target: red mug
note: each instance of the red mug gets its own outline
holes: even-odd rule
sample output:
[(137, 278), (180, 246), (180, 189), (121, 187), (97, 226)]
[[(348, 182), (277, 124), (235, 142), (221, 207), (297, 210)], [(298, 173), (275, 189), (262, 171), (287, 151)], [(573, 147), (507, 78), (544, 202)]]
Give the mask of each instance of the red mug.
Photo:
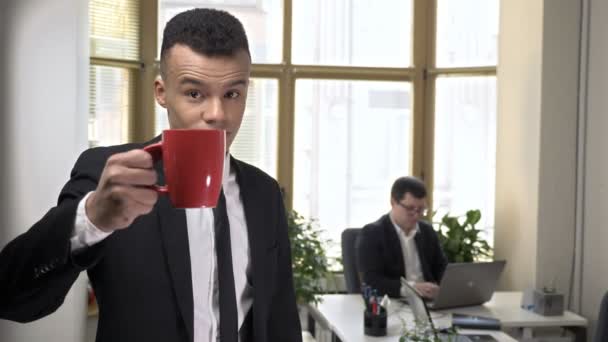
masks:
[(179, 208), (199, 208), (204, 207), (211, 208), (216, 206), (222, 186), (226, 144), (225, 131), (221, 130), (191, 129), (169, 129), (162, 132), (162, 141), (145, 147), (144, 150), (150, 153), (155, 161), (162, 159), (166, 185), (162, 186), (156, 185), (152, 187), (160, 193), (168, 195), (174, 207)]

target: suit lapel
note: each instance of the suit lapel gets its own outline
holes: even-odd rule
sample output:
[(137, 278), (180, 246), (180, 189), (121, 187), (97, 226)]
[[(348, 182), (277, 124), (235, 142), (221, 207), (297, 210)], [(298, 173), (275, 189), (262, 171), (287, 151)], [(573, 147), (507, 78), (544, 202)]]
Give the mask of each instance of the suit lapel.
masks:
[(255, 184), (243, 170), (238, 161), (231, 157), (231, 167), (234, 167), (237, 177), (246, 220), (251, 257), (252, 274), (256, 274), (255, 269), (259, 267), (264, 267), (263, 258), (266, 252), (264, 246), (268, 245), (263, 242), (264, 235), (255, 232), (267, 223), (263, 216), (263, 203), (257, 197), (258, 195)]
[(231, 165), (235, 170), (239, 187), (244, 210), (248, 233), (248, 237), (250, 249), (250, 256), (253, 291), (253, 331), (256, 341), (265, 339), (265, 330), (264, 321), (266, 314), (264, 304), (268, 299), (263, 297), (265, 286), (273, 282), (273, 279), (264, 279), (260, 270), (270, 266), (270, 262), (267, 255), (267, 246), (272, 245), (264, 242), (264, 238), (268, 236), (276, 237), (276, 234), (264, 233), (263, 228), (268, 225), (268, 219), (263, 217), (265, 203), (259, 200), (265, 197), (259, 192), (253, 179), (251, 179), (251, 175), (246, 173), (238, 160), (231, 157)]
[[(158, 208), (157, 215), (158, 215), (161, 234), (169, 272), (173, 286), (174, 294), (183, 320), (189, 336), (189, 340), (193, 341), (193, 297), (192, 280), (186, 217), (184, 209), (175, 209), (171, 204), (169, 198), (165, 196), (161, 196), (157, 202)], [(164, 174), (162, 168), (162, 163), (158, 162), (154, 165), (159, 177), (159, 183), (164, 184)]]

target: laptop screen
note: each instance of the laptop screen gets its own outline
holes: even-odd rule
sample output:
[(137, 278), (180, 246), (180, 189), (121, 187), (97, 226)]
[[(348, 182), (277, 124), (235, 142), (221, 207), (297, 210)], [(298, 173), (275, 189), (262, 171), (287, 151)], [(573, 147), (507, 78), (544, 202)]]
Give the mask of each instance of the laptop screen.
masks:
[(491, 262), (459, 263), (449, 263), (443, 275), (438, 295), (432, 303), (427, 303), (429, 308), (434, 309), (440, 309), (453, 307), (479, 305), (484, 303), (491, 299), (497, 284), (499, 278), (505, 266), (506, 261), (495, 261)]
[(415, 288), (413, 288), (402, 276), (401, 280), (401, 284), (404, 286), (407, 300), (415, 319), (416, 325), (420, 325), (431, 328), (435, 332), (435, 328), (434, 326), (429, 312), (424, 301)]
[(413, 287), (401, 276), (401, 283), (404, 287), (408, 304), (412, 311), (417, 326), (428, 329), (437, 341), (467, 342), (470, 341), (497, 341), (490, 335), (483, 334), (475, 335), (450, 335), (438, 334), (426, 303), (414, 287)]

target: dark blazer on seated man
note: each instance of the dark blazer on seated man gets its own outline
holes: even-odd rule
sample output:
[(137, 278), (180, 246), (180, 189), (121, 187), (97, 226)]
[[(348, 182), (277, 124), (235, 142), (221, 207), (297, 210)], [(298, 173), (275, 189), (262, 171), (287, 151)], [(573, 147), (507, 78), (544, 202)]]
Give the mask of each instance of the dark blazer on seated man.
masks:
[[(412, 177), (402, 177), (396, 181), (391, 192), (391, 211), (374, 222), (363, 227), (357, 242), (357, 251), (358, 269), (362, 277), (362, 282), (378, 290), (381, 295), (387, 294), (391, 297), (403, 296), (405, 292), (402, 288), (400, 278), (404, 277), (412, 282), (423, 296), (431, 298), (435, 296), (444, 271), (447, 265), (447, 260), (441, 248), (437, 234), (429, 223), (419, 220), (426, 208), (425, 204), (426, 190), (420, 181)], [(413, 268), (406, 268), (406, 262)]]

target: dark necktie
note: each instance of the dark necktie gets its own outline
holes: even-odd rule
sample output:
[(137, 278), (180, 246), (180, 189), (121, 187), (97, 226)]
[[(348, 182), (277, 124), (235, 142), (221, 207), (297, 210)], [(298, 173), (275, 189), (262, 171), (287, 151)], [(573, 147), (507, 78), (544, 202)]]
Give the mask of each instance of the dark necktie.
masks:
[(214, 224), (217, 262), (218, 268), (218, 279), (220, 322), (219, 334), (221, 342), (238, 342), (238, 328), (237, 309), (232, 261), (230, 234), (230, 230), (226, 207), (226, 202), (224, 194), (222, 189), (218, 202), (217, 207), (213, 209), (214, 217)]

